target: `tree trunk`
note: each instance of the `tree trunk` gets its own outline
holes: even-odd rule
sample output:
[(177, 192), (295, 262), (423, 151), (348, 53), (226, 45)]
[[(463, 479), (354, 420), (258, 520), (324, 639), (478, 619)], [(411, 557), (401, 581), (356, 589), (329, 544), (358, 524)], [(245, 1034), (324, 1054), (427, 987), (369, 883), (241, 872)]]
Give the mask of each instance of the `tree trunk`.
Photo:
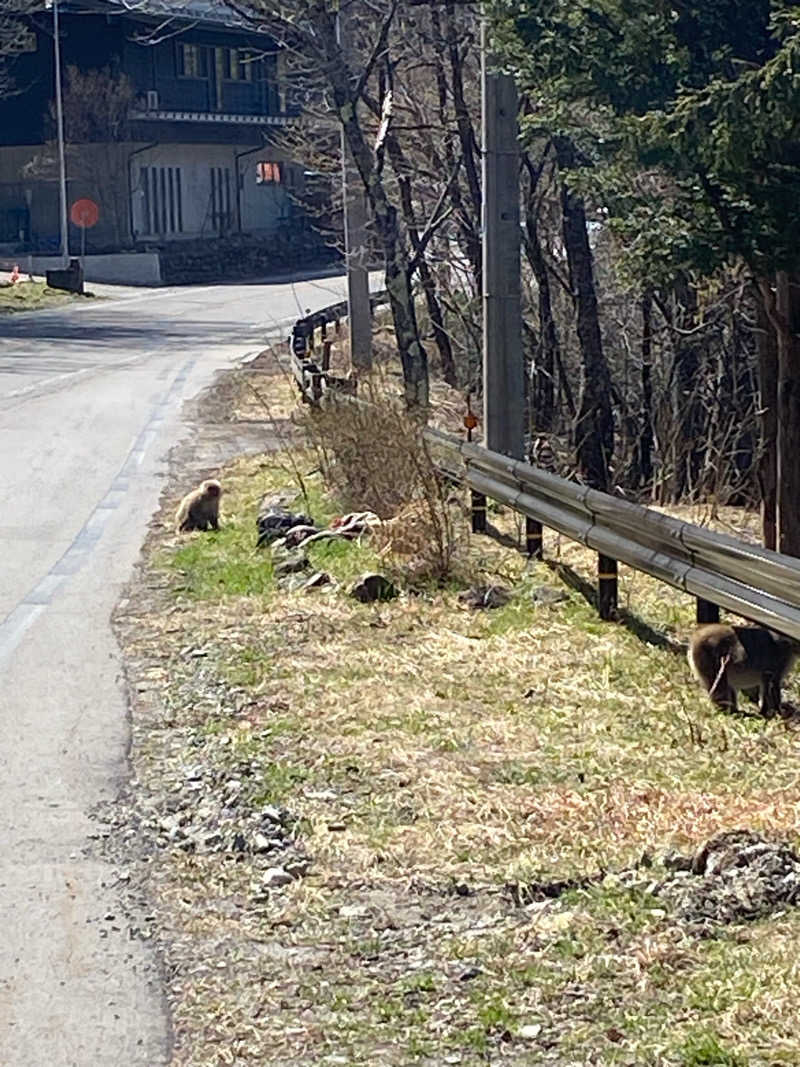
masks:
[(373, 224), (380, 238), (384, 253), (386, 286), (393, 318), (395, 337), (402, 364), (406, 402), (409, 408), (425, 411), (428, 405), (429, 390), (427, 354), (420, 340), (406, 248), (399, 229), (397, 209), (390, 201), (380, 173), (376, 167), (374, 154), (368, 144), (357, 113), (358, 100), (354, 100), (351, 74), (336, 37), (336, 28), (333, 13), (317, 7), (316, 30), (321, 48), (328, 63), (328, 74), (340, 122), (371, 207)]
[[(455, 181), (451, 187), (450, 200), (466, 254), (470, 262), (477, 294), (482, 291), (482, 242), (480, 230), (480, 187), (474, 157), (476, 142), (474, 134), (468, 136), (469, 114), (467, 110), (465, 123), (462, 78), (461, 74), (463, 63), (459, 56), (457, 47), (452, 40), (452, 11), (448, 17), (448, 44), (446, 45), (438, 9), (432, 4), (430, 10), (432, 38), (436, 59), (434, 66), (437, 86), (439, 120), (443, 131), (450, 126), (449, 105), (450, 94), (445, 75), (445, 64), (449, 59), (453, 80), (453, 96), (459, 124), (458, 130), (465, 170), (469, 184), (469, 195), (473, 205), (476, 191), (479, 197), (477, 213), (464, 204), (459, 181)], [(447, 172), (452, 173), (457, 158), (450, 137), (446, 136), (444, 143), (444, 154)], [(467, 154), (464, 149), (465, 140), (469, 150)]]
[(642, 405), (638, 455), (638, 474), (642, 485), (648, 485), (652, 482), (653, 472), (652, 456), (653, 444), (653, 399), (652, 376), (652, 293), (647, 289), (643, 294), (641, 304), (642, 326), (641, 357), (642, 357), (641, 370)]
[(777, 404), (778, 382), (778, 353), (776, 332), (769, 311), (774, 299), (768, 281), (762, 280), (754, 293), (758, 326), (757, 341), (758, 345), (760, 452), (758, 475), (761, 503), (762, 538), (765, 547), (775, 550), (777, 546), (776, 500), (777, 478), (777, 441), (778, 421)]
[(553, 312), (549, 276), (539, 240), (535, 208), (533, 197), (529, 196), (526, 201), (524, 246), (527, 259), (536, 280), (538, 295), (539, 337), (532, 369), (531, 396), (531, 408), (534, 424), (533, 429), (539, 431), (552, 429), (554, 419), (555, 397), (555, 375), (560, 353), (557, 329)]
[(800, 276), (779, 271), (776, 277), (776, 307), (778, 366), (777, 393), (777, 487), (776, 518), (778, 551), (793, 556), (800, 556)]
[(673, 477), (672, 498), (675, 503), (687, 497), (692, 498), (696, 495), (706, 453), (705, 440), (705, 416), (701, 395), (701, 369), (700, 344), (695, 336), (688, 336), (697, 326), (697, 292), (684, 277), (679, 277), (674, 286), (677, 302), (675, 324), (683, 333), (675, 333), (675, 349), (673, 383), (674, 409), (678, 428), (674, 451), (676, 459)]
[[(562, 194), (563, 233), (573, 297), (577, 313), (577, 327), (583, 367), (583, 386), (575, 428), (576, 453), (582, 474), (591, 487), (606, 491), (609, 487), (609, 467), (614, 445), (614, 419), (611, 398), (610, 374), (603, 350), (593, 269), (593, 259), (589, 240), (583, 200), (572, 193), (562, 179)], [(559, 137), (554, 141), (559, 167), (562, 174), (576, 166), (575, 147), (569, 139)]]
[(387, 146), (393, 169), (397, 178), (403, 213), (413, 252), (417, 258), (417, 267), (429, 314), (436, 344), (441, 358), (442, 374), (445, 382), (453, 387), (457, 387), (457, 377), (454, 357), (449, 335), (446, 329), (442, 309), (437, 295), (435, 282), (421, 246), (413, 205), (411, 184), (407, 174), (409, 169), (405, 162), (397, 139), (390, 134), (387, 137)]

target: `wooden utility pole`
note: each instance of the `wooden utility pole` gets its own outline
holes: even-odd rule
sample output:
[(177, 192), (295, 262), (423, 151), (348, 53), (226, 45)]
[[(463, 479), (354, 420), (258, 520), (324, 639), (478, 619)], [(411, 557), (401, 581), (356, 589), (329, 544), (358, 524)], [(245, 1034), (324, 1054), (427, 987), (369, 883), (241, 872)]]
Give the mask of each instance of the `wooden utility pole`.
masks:
[[(343, 129), (341, 136), (344, 230), (347, 279), (347, 296), (349, 320), (351, 365), (357, 369), (370, 369), (372, 365), (372, 351), (371, 340), (372, 330), (369, 291), (366, 195)], [(337, 20), (340, 47), (345, 58), (349, 59), (351, 47), (348, 4), (341, 4)]]
[(482, 159), (483, 308), (484, 430), (486, 447), (520, 460), (524, 453), (524, 367), (521, 332), (518, 107), (516, 87), (512, 77), (493, 72), (488, 27), (484, 18), (481, 30), (482, 82)]

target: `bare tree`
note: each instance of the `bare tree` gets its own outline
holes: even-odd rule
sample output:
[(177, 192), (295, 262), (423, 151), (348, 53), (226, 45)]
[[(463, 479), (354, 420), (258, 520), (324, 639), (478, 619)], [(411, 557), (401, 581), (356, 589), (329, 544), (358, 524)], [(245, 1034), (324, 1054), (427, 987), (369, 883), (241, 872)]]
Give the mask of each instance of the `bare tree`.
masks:
[(25, 16), (35, 8), (34, 0), (5, 0), (0, 6), (0, 96), (9, 95), (15, 91), (14, 68), (17, 57), (35, 46), (35, 39)]
[[(128, 177), (126, 144), (130, 139), (129, 114), (135, 98), (134, 87), (126, 75), (114, 76), (109, 69), (81, 71), (76, 66), (68, 66), (65, 72), (63, 96), (64, 130), (69, 173), (72, 180), (97, 202), (109, 241), (117, 246), (123, 243), (127, 228), (127, 197), (119, 191), (126, 188)], [(55, 144), (51, 139), (47, 144), (44, 152), (33, 161), (31, 168), (32, 174), (55, 175), (57, 167)], [(51, 106), (51, 121), (55, 123), (54, 110)]]

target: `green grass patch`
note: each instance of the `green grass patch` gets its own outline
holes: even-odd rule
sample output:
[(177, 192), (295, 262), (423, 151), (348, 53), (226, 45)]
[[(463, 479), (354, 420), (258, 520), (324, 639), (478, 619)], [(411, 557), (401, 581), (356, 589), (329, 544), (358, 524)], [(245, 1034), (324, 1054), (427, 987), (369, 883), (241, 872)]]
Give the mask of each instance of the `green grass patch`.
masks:
[(50, 289), (42, 282), (19, 281), (16, 285), (0, 287), (0, 315), (9, 313), (39, 310), (87, 299), (78, 295), (59, 290)]
[(170, 559), (170, 565), (178, 574), (175, 591), (199, 599), (213, 599), (229, 596), (266, 596), (274, 589), (272, 561), (269, 552), (255, 549), (253, 531), (236, 526), (228, 525), (217, 531), (197, 535), (177, 549)]

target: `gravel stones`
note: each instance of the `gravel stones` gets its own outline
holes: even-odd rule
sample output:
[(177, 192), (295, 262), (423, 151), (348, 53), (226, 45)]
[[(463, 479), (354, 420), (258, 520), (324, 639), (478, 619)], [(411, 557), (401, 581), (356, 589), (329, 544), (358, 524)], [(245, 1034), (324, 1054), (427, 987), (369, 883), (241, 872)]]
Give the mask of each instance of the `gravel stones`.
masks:
[(670, 855), (672, 874), (654, 888), (655, 895), (670, 904), (681, 920), (704, 927), (758, 918), (800, 903), (800, 857), (785, 844), (769, 841), (751, 830), (730, 830), (715, 835), (703, 844), (692, 857), (684, 857), (680, 864)]
[(250, 865), (259, 888), (265, 886), (264, 874), (281, 869), (286, 877), (283, 881), (276, 875), (271, 876), (270, 885), (275, 889), (305, 875), (312, 862), (294, 832), (295, 819), (287, 810), (274, 805), (253, 805), (252, 800), (262, 789), (263, 776), (258, 762), (241, 762), (237, 766), (225, 768), (214, 760), (214, 764), (195, 764), (184, 769), (183, 776), (176, 779), (159, 812), (144, 813), (142, 828), (156, 849), (177, 849), (191, 854), (228, 856), (229, 860)]

